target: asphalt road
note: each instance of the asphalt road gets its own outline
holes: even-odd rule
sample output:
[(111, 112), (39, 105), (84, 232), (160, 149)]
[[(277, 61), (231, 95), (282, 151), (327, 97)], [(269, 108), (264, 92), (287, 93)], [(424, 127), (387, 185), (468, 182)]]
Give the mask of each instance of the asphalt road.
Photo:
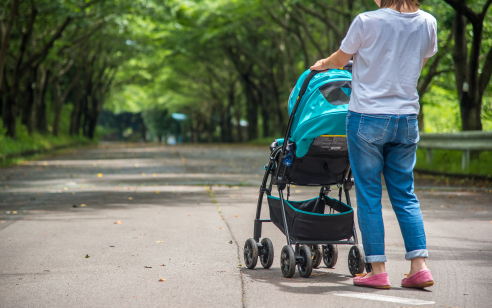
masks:
[[(354, 287), (347, 266), (348, 246), (339, 246), (339, 260), (334, 269), (320, 267), (306, 280), (297, 273), (290, 279), (283, 278), (279, 266), (280, 251), (285, 244), (285, 236), (271, 224), (264, 225), (263, 236), (273, 240), (276, 256), (272, 269), (246, 269), (242, 257), (242, 248), (246, 239), (251, 238), (259, 186), (268, 154), (267, 147), (225, 146), (195, 146), (163, 147), (133, 144), (104, 144), (97, 147), (69, 151), (15, 167), (0, 169), (0, 307), (286, 307), (290, 306), (345, 307), (492, 307), (492, 185), (486, 182), (474, 187), (465, 182), (434, 181), (427, 178), (417, 181), (417, 193), (422, 205), (430, 255), (428, 263), (437, 284), (425, 291), (400, 288), (400, 281), (409, 269), (409, 262), (404, 260), (404, 246), (396, 219), (386, 194), (383, 200), (389, 274), (392, 287), (389, 291)], [(296, 187), (292, 191), (291, 200), (303, 200), (315, 197), (318, 190)], [(269, 217), (266, 209), (262, 216)]]

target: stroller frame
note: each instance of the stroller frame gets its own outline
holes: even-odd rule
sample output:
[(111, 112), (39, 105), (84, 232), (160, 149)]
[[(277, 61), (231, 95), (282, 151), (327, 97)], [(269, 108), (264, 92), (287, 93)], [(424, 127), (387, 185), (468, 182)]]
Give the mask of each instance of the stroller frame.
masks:
[[(287, 201), (289, 200), (290, 190), (289, 168), (281, 162), (288, 155), (287, 146), (295, 115), (301, 100), (312, 78), (321, 71), (311, 71), (305, 79), (303, 83), (290, 117), (283, 144), (279, 146), (276, 141), (270, 146), (271, 153), (269, 162), (265, 167), (266, 171), (260, 187), (254, 226), (253, 237), (247, 240), (244, 247), (244, 257), (247, 268), (253, 269), (256, 265), (258, 256), (264, 268), (269, 268), (273, 261), (273, 246), (270, 239), (265, 238), (260, 242), (263, 223), (273, 222), (272, 219), (261, 219), (261, 213), (264, 195), (271, 196), (273, 185), (277, 186), (280, 198), (282, 218), (287, 245), (282, 249), (281, 262), (281, 267), (283, 275), (288, 278), (292, 277), (295, 271), (295, 266), (297, 265), (300, 275), (306, 278), (310, 276), (313, 267), (318, 267), (322, 257), (326, 267), (334, 267), (338, 258), (338, 251), (335, 245), (353, 245), (349, 254), (348, 263), (350, 272), (354, 276), (363, 272), (365, 268), (369, 273), (371, 264), (364, 264), (364, 253), (362, 247), (358, 242), (357, 233), (354, 220), (352, 228), (352, 236), (344, 240), (332, 241), (320, 240), (300, 240), (291, 236), (287, 221), (284, 191), (287, 187)], [(337, 185), (339, 192), (337, 199), (341, 202), (343, 192), (348, 206), (352, 208), (349, 193), (354, 184), (349, 163), (344, 172), (342, 180), (329, 185), (307, 184), (309, 185), (295, 184), (299, 186), (321, 186), (319, 197), (324, 198), (331, 190), (330, 185)], [(350, 70), (352, 63), (342, 69)], [(318, 245), (322, 245), (321, 252)], [(295, 250), (291, 248), (295, 244)], [(269, 178), (271, 179), (268, 185)]]

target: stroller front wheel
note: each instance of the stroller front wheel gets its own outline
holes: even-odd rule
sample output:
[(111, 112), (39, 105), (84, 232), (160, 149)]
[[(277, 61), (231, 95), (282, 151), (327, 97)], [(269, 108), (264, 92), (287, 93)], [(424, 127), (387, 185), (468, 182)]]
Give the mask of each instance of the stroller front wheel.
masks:
[(336, 265), (338, 258), (338, 247), (335, 245), (333, 245), (329, 244), (331, 245), (323, 245), (323, 250), (322, 248), (323, 254), (323, 261), (327, 268), (332, 268)]
[(274, 250), (272, 242), (269, 238), (264, 238), (261, 240), (262, 248), (263, 246), (262, 252), (260, 256), (260, 261), (262, 265), (265, 269), (269, 269), (272, 266), (274, 257)]
[(244, 260), (245, 264), (248, 269), (254, 269), (256, 266), (258, 259), (258, 246), (256, 242), (252, 237), (245, 242), (244, 249)]
[(313, 261), (313, 268), (318, 268), (321, 263), (322, 259), (322, 254), (321, 249), (319, 245), (312, 245), (311, 248), (312, 257)]
[(306, 245), (301, 245), (299, 250), (299, 254), (301, 258), (301, 259), (298, 264), (298, 269), (299, 273), (303, 278), (307, 278), (311, 275), (313, 267), (313, 262), (312, 258), (311, 249)]
[(282, 250), (281, 253), (281, 258), (280, 263), (281, 269), (283, 276), (287, 278), (291, 278), (294, 275), (295, 271), (296, 261), (295, 254), (293, 248), (289, 245), (285, 245)]

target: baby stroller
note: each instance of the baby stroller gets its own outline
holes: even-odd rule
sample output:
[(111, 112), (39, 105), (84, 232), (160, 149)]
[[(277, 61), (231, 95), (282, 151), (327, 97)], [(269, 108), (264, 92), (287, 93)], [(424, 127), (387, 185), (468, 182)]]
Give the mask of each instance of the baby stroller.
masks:
[[(244, 248), (244, 264), (250, 269), (255, 268), (258, 258), (265, 269), (271, 268), (274, 256), (273, 246), (270, 239), (264, 238), (260, 241), (263, 223), (272, 222), (286, 235), (287, 244), (282, 249), (280, 257), (281, 270), (284, 277), (290, 278), (294, 275), (296, 265), (301, 276), (306, 278), (310, 276), (313, 268), (318, 268), (322, 260), (327, 267), (332, 268), (336, 264), (338, 257), (337, 245), (342, 244), (352, 245), (348, 258), (348, 267), (352, 275), (363, 273), (365, 266), (363, 248), (358, 242), (354, 221), (354, 214), (350, 201), (349, 191), (353, 185), (347, 147), (345, 122), (351, 90), (351, 62), (346, 66), (337, 70), (317, 71), (307, 71), (302, 74), (293, 90), (289, 99), (289, 111), (290, 117), (285, 138), (275, 140), (270, 147), (270, 161), (265, 167), (265, 172), (260, 189), (254, 228), (254, 236), (246, 241)], [(304, 201), (289, 201), (290, 185), (320, 187), (319, 197)], [(260, 219), (262, 204), (265, 194), (267, 199), (270, 213), (270, 219)], [(332, 198), (327, 195), (334, 184), (338, 189), (338, 198)], [(279, 198), (272, 196), (272, 189), (274, 185), (278, 188)], [(344, 193), (346, 203), (342, 203), (342, 193)], [(284, 192), (287, 187), (287, 199), (284, 199)], [(371, 271), (369, 263), (366, 270)]]

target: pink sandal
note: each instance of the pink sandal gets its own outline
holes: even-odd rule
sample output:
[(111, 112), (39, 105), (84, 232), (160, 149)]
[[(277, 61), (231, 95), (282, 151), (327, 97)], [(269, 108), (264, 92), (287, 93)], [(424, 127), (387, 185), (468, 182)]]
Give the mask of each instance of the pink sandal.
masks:
[(432, 286), (434, 283), (433, 278), (431, 274), (429, 269), (423, 269), (414, 274), (410, 276), (405, 276), (407, 277), (402, 280), (402, 287), (411, 288), (419, 288), (421, 289)]
[(387, 273), (382, 273), (370, 277), (364, 278), (367, 274), (355, 276), (353, 280), (354, 285), (359, 286), (374, 288), (383, 289), (389, 289), (391, 288), (389, 280), (388, 275)]

